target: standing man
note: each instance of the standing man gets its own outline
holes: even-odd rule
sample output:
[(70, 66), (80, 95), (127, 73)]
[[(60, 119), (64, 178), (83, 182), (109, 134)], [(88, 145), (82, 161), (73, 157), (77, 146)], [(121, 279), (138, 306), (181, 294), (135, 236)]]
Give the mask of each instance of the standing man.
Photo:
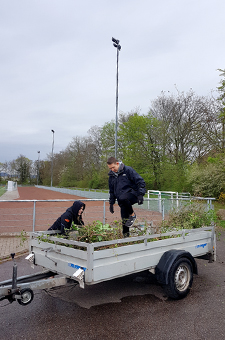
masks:
[(122, 162), (118, 162), (116, 158), (110, 157), (107, 161), (108, 168), (110, 169), (109, 174), (109, 190), (110, 196), (109, 200), (110, 206), (110, 212), (114, 214), (114, 210), (113, 206), (116, 199), (121, 210), (121, 214), (123, 230), (123, 236), (129, 236), (129, 229), (133, 224), (136, 218), (136, 215), (133, 210), (132, 205), (136, 203), (143, 204), (143, 197), (146, 191), (145, 187), (145, 183), (143, 179), (133, 168), (129, 166), (125, 166)]

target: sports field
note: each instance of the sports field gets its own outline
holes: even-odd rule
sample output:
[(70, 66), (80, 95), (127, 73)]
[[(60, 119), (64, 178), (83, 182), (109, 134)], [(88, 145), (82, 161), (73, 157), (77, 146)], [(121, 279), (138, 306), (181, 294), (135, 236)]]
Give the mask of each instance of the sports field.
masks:
[[(98, 220), (103, 222), (104, 210), (104, 201), (92, 201), (85, 198), (44, 189), (33, 187), (18, 187), (19, 198), (11, 202), (0, 202), (0, 233), (11, 232), (32, 231), (34, 223), (36, 231), (47, 230), (53, 223), (66, 209), (72, 205), (74, 200), (81, 200), (87, 205), (83, 215), (83, 219), (86, 224)], [(137, 223), (144, 223), (145, 221), (148, 223), (158, 224), (161, 219), (161, 215), (157, 212), (140, 209), (137, 205), (134, 209), (137, 215)], [(116, 220), (116, 221), (120, 221), (120, 208), (115, 204), (115, 213), (111, 214), (109, 211), (109, 205), (107, 201), (105, 204), (105, 223), (111, 223)], [(69, 200), (71, 201), (57, 202), (50, 202), (47, 200)], [(34, 202), (28, 200), (37, 200), (35, 204), (35, 214), (34, 211)], [(26, 202), (20, 202), (20, 200), (27, 200)], [(35, 216), (35, 224), (33, 221)]]

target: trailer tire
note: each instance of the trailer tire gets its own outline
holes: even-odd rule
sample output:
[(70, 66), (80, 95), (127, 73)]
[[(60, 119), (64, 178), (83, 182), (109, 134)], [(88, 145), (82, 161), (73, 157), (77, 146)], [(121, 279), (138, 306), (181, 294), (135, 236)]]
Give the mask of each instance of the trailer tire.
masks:
[(167, 296), (173, 299), (180, 299), (186, 297), (189, 292), (193, 282), (193, 268), (192, 264), (190, 260), (186, 258), (179, 258), (178, 260), (173, 263), (169, 272), (168, 279), (168, 284), (164, 284), (163, 287), (165, 292)]
[(33, 291), (29, 288), (25, 288), (20, 291), (21, 299), (19, 299), (17, 300), (19, 304), (24, 306), (30, 303), (33, 299), (34, 295)]

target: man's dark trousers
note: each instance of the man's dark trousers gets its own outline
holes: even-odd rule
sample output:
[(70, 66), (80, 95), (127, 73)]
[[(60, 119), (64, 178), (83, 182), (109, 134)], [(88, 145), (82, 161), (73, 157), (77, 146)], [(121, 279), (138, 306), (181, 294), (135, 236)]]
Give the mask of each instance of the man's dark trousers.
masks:
[(137, 196), (133, 194), (130, 192), (126, 193), (121, 194), (119, 198), (117, 198), (118, 204), (120, 206), (121, 212), (122, 224), (123, 228), (123, 232), (124, 236), (126, 233), (128, 237), (129, 234), (129, 227), (126, 227), (125, 224), (130, 215), (132, 215), (134, 211), (133, 210), (132, 205), (138, 202)]

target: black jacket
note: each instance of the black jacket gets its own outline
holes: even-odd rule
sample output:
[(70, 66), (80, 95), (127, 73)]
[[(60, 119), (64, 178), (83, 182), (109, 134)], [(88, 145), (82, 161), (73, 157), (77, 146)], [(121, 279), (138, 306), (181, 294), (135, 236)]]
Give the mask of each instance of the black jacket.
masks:
[(75, 201), (71, 207), (66, 210), (66, 212), (61, 215), (53, 224), (48, 230), (61, 230), (62, 235), (63, 234), (65, 233), (65, 229), (71, 229), (72, 222), (73, 222), (78, 225), (84, 225), (84, 223), (82, 219), (82, 215), (78, 216), (78, 213), (82, 206), (83, 206), (85, 210), (85, 205), (83, 202), (79, 201)]
[(144, 196), (145, 192), (146, 192), (144, 179), (131, 167), (129, 166), (125, 166), (122, 162), (119, 167), (118, 172), (116, 173), (111, 170), (110, 171), (108, 175), (109, 175), (109, 190), (110, 196), (109, 200), (110, 204), (114, 204), (116, 199), (119, 199), (121, 194), (127, 193), (129, 192), (133, 194), (137, 197), (140, 196)]

